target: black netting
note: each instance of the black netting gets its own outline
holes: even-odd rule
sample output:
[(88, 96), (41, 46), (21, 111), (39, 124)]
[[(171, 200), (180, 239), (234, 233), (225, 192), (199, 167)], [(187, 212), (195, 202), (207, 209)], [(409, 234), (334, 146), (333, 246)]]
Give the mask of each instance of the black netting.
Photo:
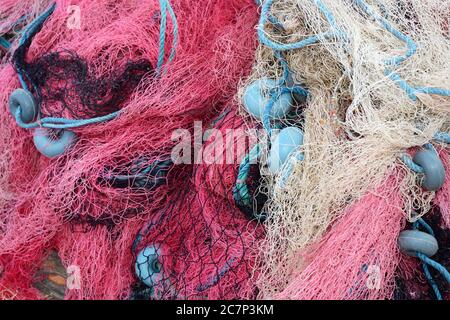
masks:
[(249, 174), (246, 183), (250, 197), (251, 203), (246, 203), (248, 202), (238, 196), (235, 196), (235, 202), (237, 207), (250, 219), (255, 219), (261, 222), (263, 222), (267, 217), (263, 210), (264, 206), (268, 199), (267, 193), (262, 191), (261, 188), (263, 180), (260, 173), (260, 164), (250, 164)]
[[(153, 213), (137, 235), (133, 247), (136, 264), (133, 269), (137, 276), (135, 284), (132, 288), (130, 299), (226, 299), (255, 298), (257, 293), (252, 278), (255, 267), (255, 248), (263, 235), (262, 227), (240, 211), (236, 206), (232, 194), (232, 190), (235, 184), (238, 167), (236, 164), (200, 164), (202, 165), (184, 166), (185, 178), (177, 177), (177, 184), (159, 210)], [(239, 128), (242, 124), (242, 120), (236, 114), (230, 114), (215, 124), (215, 128)], [(251, 190), (256, 192), (260, 178), (258, 177), (251, 184)]]
[[(177, 179), (181, 166), (175, 168), (168, 156), (162, 156), (152, 160), (148, 157), (141, 157), (131, 162), (125, 162), (115, 158), (117, 165), (113, 168), (106, 165), (102, 173), (98, 175), (96, 180), (91, 180), (92, 173), (88, 173), (79, 178), (68, 198), (79, 198), (84, 201), (67, 207), (63, 213), (65, 220), (71, 224), (76, 231), (86, 232), (98, 226), (106, 226), (111, 230), (128, 219), (148, 212), (148, 208), (156, 203), (165, 201), (164, 193), (157, 190), (162, 187), (168, 189), (173, 183), (168, 179)], [(64, 204), (72, 202), (63, 200)], [(156, 193), (159, 197), (155, 198)]]
[(86, 118), (102, 116), (119, 110), (145, 75), (153, 73), (152, 64), (146, 60), (130, 61), (122, 67), (106, 75), (97, 77), (94, 70), (88, 66), (85, 60), (78, 56), (75, 52), (67, 51), (58, 51), (41, 56), (23, 67), (29, 81), (34, 85), (36, 101), (40, 104), (42, 116), (69, 116), (75, 118)]
[(150, 163), (145, 159), (141, 158), (131, 165), (120, 170), (106, 168), (103, 176), (99, 177), (99, 182), (105, 184), (110, 187), (119, 188), (141, 188), (152, 191), (158, 188), (159, 186), (167, 184), (167, 175), (173, 164), (170, 159), (164, 160), (157, 160)]
[(40, 107), (41, 116), (86, 118), (102, 116), (119, 110), (145, 75), (154, 75), (154, 69), (149, 61), (143, 59), (126, 62), (124, 66), (119, 66), (116, 70), (112, 70), (108, 73), (98, 76), (95, 66), (89, 66), (85, 60), (72, 51), (62, 50), (48, 53), (38, 57), (30, 62), (26, 62), (26, 53), (34, 37), (41, 29), (43, 24), (47, 18), (54, 10), (54, 5), (44, 15), (39, 17), (36, 23), (26, 30), (22, 36), (20, 44), (14, 52), (13, 57), (14, 66), (19, 75), (30, 84), (33, 93)]

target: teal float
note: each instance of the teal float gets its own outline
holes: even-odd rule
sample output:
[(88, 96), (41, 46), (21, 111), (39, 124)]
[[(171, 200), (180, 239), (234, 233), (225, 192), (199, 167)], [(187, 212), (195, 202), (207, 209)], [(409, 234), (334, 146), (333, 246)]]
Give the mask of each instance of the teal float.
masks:
[(13, 91), (9, 98), (9, 109), (15, 119), (19, 109), (19, 116), (23, 123), (29, 123), (33, 121), (36, 117), (38, 113), (38, 108), (36, 103), (31, 93), (26, 90), (20, 88)]
[(435, 150), (424, 149), (417, 152), (413, 158), (413, 162), (421, 167), (423, 171), (423, 178), (421, 184), (423, 188), (429, 191), (436, 191), (440, 189), (443, 185), (445, 180), (445, 170), (442, 162)]
[(269, 169), (272, 174), (277, 174), (291, 154), (293, 152), (299, 148), (303, 143), (303, 131), (296, 127), (287, 127), (282, 129), (279, 133), (274, 139), (269, 153), (268, 164)]
[(429, 257), (435, 255), (439, 249), (437, 241), (435, 237), (427, 233), (421, 231), (415, 230), (405, 230), (400, 233), (398, 240), (398, 244), (401, 251), (410, 256), (417, 256), (417, 253), (421, 253)]
[(75, 143), (76, 139), (76, 135), (73, 131), (67, 130), (60, 130), (56, 131), (51, 129), (41, 128), (37, 128), (34, 132), (33, 137), (33, 141), (36, 148), (40, 153), (49, 158), (53, 158), (63, 154)]
[[(265, 108), (270, 98), (270, 92), (273, 90), (280, 90), (277, 85), (277, 81), (272, 79), (265, 78), (261, 78), (250, 84), (245, 90), (243, 97), (243, 102), (246, 109), (250, 114), (259, 119), (262, 119)], [(270, 112), (270, 117), (273, 119), (280, 119), (287, 115), (293, 105), (293, 99), (290, 92), (285, 92), (278, 96)]]
[(149, 287), (152, 287), (156, 284), (162, 280), (162, 266), (160, 261), (160, 257), (161, 249), (153, 245), (146, 247), (138, 253), (135, 264), (135, 271), (136, 275), (143, 283)]

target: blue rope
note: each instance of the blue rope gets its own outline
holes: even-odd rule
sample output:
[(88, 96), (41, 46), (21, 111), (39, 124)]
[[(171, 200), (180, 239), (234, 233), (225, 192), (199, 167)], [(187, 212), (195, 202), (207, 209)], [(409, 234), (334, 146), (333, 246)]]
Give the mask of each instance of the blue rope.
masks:
[[(423, 168), (419, 165), (414, 162), (409, 155), (405, 154), (403, 154), (401, 159), (405, 165), (413, 171), (420, 174), (423, 174), (424, 172)], [(430, 143), (426, 143), (423, 147), (428, 150), (433, 151), (435, 152), (437, 156), (439, 156), (436, 150), (432, 144)]]
[(32, 129), (36, 128), (41, 127), (52, 129), (67, 129), (80, 127), (93, 124), (100, 123), (112, 120), (118, 116), (119, 110), (104, 116), (85, 119), (71, 119), (63, 118), (49, 117), (43, 118), (31, 123), (25, 123), (21, 120), (20, 113), (20, 109), (18, 109), (15, 115), (15, 119), (17, 123), (21, 128), (28, 129)]
[(0, 37), (0, 46), (6, 50), (8, 51), (10, 49), (11, 45), (11, 43), (9, 41), (2, 37)]
[(434, 237), (435, 235), (435, 234), (430, 225), (426, 223), (424, 219), (420, 218), (414, 223), (413, 227), (414, 229), (418, 229), (420, 224), (428, 233)]
[[(424, 273), (430, 286), (431, 286), (435, 294), (437, 300), (442, 300), (442, 296), (440, 290), (429, 269), (427, 264), (425, 262), (422, 262), (422, 267), (424, 271)], [(423, 254), (417, 253), (418, 257), (423, 261), (421, 256), (426, 257)]]
[(408, 51), (402, 56), (396, 56), (384, 62), (388, 65), (394, 65), (392, 66), (398, 65), (406, 60), (413, 55), (414, 55), (417, 49), (417, 46), (413, 40), (409, 37), (398, 30), (394, 27), (385, 19), (377, 14), (362, 0), (354, 0), (366, 13), (370, 15), (382, 25), (386, 30), (392, 34), (398, 39), (406, 43)]
[(437, 270), (438, 272), (442, 274), (442, 275), (449, 284), (450, 284), (450, 272), (443, 266), (437, 262), (431, 259), (425, 255), (418, 253), (418, 256), (423, 262)]
[[(56, 3), (53, 3), (50, 7), (34, 20), (25, 28), (23, 32), (19, 41), (18, 48), (22, 47), (26, 45), (42, 27), (45, 22), (54, 11), (56, 7)], [(17, 70), (18, 75), (22, 88), (28, 91), (28, 87), (24, 79), (23, 69)]]
[(22, 46), (39, 31), (43, 24), (49, 17), (54, 11), (56, 7), (56, 3), (53, 3), (50, 7), (34, 20), (25, 28), (19, 41), (19, 46)]
[(401, 157), (402, 162), (410, 169), (416, 173), (418, 173), (423, 174), (424, 172), (423, 168), (415, 163), (413, 161), (409, 155), (405, 154)]
[[(433, 267), (436, 270), (443, 276), (446, 281), (450, 284), (450, 272), (446, 270), (446, 268), (439, 263), (419, 252), (416, 252), (416, 256), (422, 261), (422, 266), (427, 280), (430, 285), (435, 293), (437, 299), (442, 301), (442, 295), (437, 284), (432, 275), (428, 267), (429, 266)], [(434, 233), (431, 227), (421, 218), (413, 224), (413, 229), (417, 230), (421, 226), (431, 235), (434, 237)]]
[(252, 205), (252, 196), (249, 192), (247, 182), (249, 175), (251, 164), (256, 162), (258, 160), (260, 152), (260, 145), (256, 143), (250, 151), (242, 160), (240, 164), (236, 181), (235, 185), (232, 191), (234, 199), (236, 203), (242, 203), (249, 207), (253, 206)]
[(167, 12), (169, 12), (170, 17), (172, 21), (173, 27), (173, 37), (172, 46), (168, 61), (171, 62), (175, 56), (178, 39), (178, 26), (176, 17), (172, 7), (169, 0), (160, 0), (160, 6), (161, 18), (160, 25), (159, 46), (159, 50), (157, 64), (157, 73), (160, 74), (164, 62), (165, 50), (165, 44), (167, 28)]
[[(268, 21), (276, 28), (280, 30), (285, 30), (283, 25), (282, 24), (277, 18), (272, 15), (269, 15), (268, 17)], [(262, 1), (260, 0), (255, 0), (256, 4), (258, 5), (262, 5)]]
[(160, 8), (161, 16), (160, 25), (159, 46), (159, 51), (157, 65), (157, 71), (158, 75), (160, 73), (164, 58), (166, 30), (167, 18), (167, 2), (164, 0), (160, 0)]

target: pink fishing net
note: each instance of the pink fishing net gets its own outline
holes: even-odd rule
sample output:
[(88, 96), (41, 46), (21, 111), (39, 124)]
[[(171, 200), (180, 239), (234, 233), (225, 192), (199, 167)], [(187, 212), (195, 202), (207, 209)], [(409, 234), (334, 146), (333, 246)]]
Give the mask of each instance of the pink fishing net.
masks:
[[(214, 235), (222, 234), (218, 240), (208, 236), (211, 205), (203, 200), (188, 201), (189, 191), (202, 186), (186, 184), (197, 175), (191, 166), (165, 164), (164, 175), (156, 188), (134, 183), (122, 185), (116, 180), (107, 177), (129, 174), (170, 158), (170, 151), (175, 143), (171, 138), (172, 132), (181, 128), (191, 130), (196, 119), (210, 124), (234, 95), (239, 79), (248, 72), (256, 42), (253, 28), (257, 17), (256, 8), (251, 0), (213, 1), (181, 1), (170, 1), (177, 15), (179, 34), (176, 58), (159, 78), (151, 72), (140, 75), (127, 97), (113, 100), (120, 103), (111, 106), (121, 111), (119, 117), (112, 121), (74, 129), (78, 137), (77, 142), (65, 156), (50, 160), (39, 154), (33, 146), (31, 131), (20, 129), (6, 109), (9, 95), (19, 85), (17, 75), (10, 64), (2, 66), (0, 100), (5, 109), (0, 115), (2, 138), (0, 237), (0, 263), (4, 266), (0, 284), (17, 292), (16, 298), (40, 298), (33, 286), (33, 275), (49, 249), (56, 247), (65, 266), (77, 265), (81, 273), (81, 288), (67, 291), (66, 298), (97, 299), (125, 298), (129, 296), (132, 284), (138, 281), (133, 270), (134, 258), (131, 246), (142, 224), (164, 216), (157, 229), (164, 235), (149, 237), (148, 241), (158, 239), (166, 241), (168, 260), (179, 280), (173, 284), (183, 297), (193, 297), (193, 288), (205, 284), (219, 274), (223, 264), (228, 260), (231, 269), (222, 280), (195, 295), (222, 298), (238, 297), (240, 283), (245, 287), (251, 269), (245, 255), (253, 241), (245, 235), (248, 221), (242, 218), (225, 217), (215, 226)], [(88, 104), (78, 103), (91, 81), (97, 81), (99, 91), (126, 73), (127, 63), (146, 60), (154, 69), (157, 60), (159, 39), (159, 1), (77, 1), (81, 14), (81, 30), (66, 27), (68, 1), (57, 1), (55, 11), (32, 41), (26, 61), (37, 70), (47, 70), (48, 79), (42, 79), (42, 103), (46, 114), (78, 119), (92, 112), (113, 111), (85, 109)], [(78, 80), (80, 69), (88, 72), (84, 88), (70, 91), (68, 107), (53, 97), (58, 93), (60, 81), (53, 80), (70, 65), (67, 78)], [(180, 257), (188, 258), (195, 249), (202, 252), (194, 266)], [(202, 221), (193, 229), (189, 213)], [(103, 94), (110, 98), (114, 92), (114, 87)], [(173, 42), (169, 31), (167, 43)], [(53, 60), (48, 57), (52, 53), (57, 53)], [(187, 240), (185, 248), (179, 246)], [(197, 248), (194, 244), (205, 244)]]
[(306, 267), (296, 274), (285, 290), (276, 296), (281, 299), (382, 299), (391, 298), (395, 287), (394, 274), (400, 259), (397, 243), (398, 235), (404, 225), (404, 214), (402, 210), (402, 202), (398, 187), (398, 173), (394, 172), (384, 183), (347, 209), (342, 218), (337, 221), (330, 229), (326, 236), (316, 245), (304, 251), (298, 253), (305, 259)]

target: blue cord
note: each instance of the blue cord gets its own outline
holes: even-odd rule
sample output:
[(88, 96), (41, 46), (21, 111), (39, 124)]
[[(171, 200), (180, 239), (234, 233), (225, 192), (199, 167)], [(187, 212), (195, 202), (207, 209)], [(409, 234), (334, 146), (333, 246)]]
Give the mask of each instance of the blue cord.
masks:
[(416, 173), (418, 173), (423, 174), (424, 172), (423, 168), (415, 163), (413, 161), (409, 155), (405, 154), (401, 157), (402, 162), (410, 169)]
[(175, 56), (178, 39), (178, 26), (175, 14), (169, 0), (160, 0), (160, 6), (161, 18), (160, 25), (159, 46), (159, 50), (157, 64), (157, 73), (160, 74), (164, 62), (165, 48), (165, 44), (167, 28), (167, 12), (169, 12), (170, 17), (172, 21), (173, 27), (173, 37), (172, 46), (168, 61), (171, 62)]
[(160, 0), (160, 6), (161, 18), (160, 25), (159, 46), (159, 51), (157, 65), (157, 71), (158, 75), (160, 73), (164, 58), (166, 30), (167, 18), (167, 2), (164, 0)]
[(56, 7), (56, 3), (53, 3), (50, 7), (34, 20), (25, 28), (21, 37), (19, 41), (19, 46), (22, 46), (29, 40), (41, 29), (43, 24), (54, 11)]
[[(401, 158), (405, 165), (411, 169), (413, 171), (417, 173), (424, 173), (424, 172), (423, 168), (419, 165), (418, 165), (412, 160), (410, 156), (405, 154)], [(435, 148), (434, 147), (431, 143), (426, 143), (423, 147), (428, 150), (432, 151), (436, 154), (437, 158), (439, 155)]]
[[(442, 296), (440, 290), (429, 269), (427, 264), (424, 262), (422, 262), (422, 267), (426, 278), (429, 284), (433, 290), (435, 294), (437, 300), (442, 300)], [(420, 253), (417, 253), (417, 255), (421, 261), (423, 261), (422, 258), (427, 256)]]
[[(277, 18), (272, 15), (269, 15), (268, 17), (268, 21), (276, 28), (280, 30), (285, 30), (283, 25), (282, 24)], [(255, 0), (256, 4), (258, 5), (262, 5), (262, 1), (260, 0)]]
[(7, 51), (10, 49), (11, 45), (11, 43), (7, 40), (4, 38), (0, 36), (0, 46)]
[[(432, 288), (435, 293), (437, 299), (442, 301), (442, 295), (437, 284), (432, 275), (428, 267), (431, 266), (440, 273), (450, 285), (450, 274), (444, 266), (423, 254), (419, 252), (416, 252), (416, 256), (422, 261), (422, 266), (426, 277), (428, 282)], [(435, 236), (433, 231), (431, 227), (421, 218), (413, 224), (413, 229), (419, 229), (419, 225), (423, 227), (430, 235)]]
[(21, 120), (20, 113), (20, 109), (18, 109), (15, 115), (15, 119), (17, 123), (21, 128), (28, 129), (32, 129), (36, 128), (41, 127), (52, 129), (66, 129), (75, 128), (98, 123), (104, 122), (112, 120), (118, 116), (119, 112), (120, 111), (116, 111), (107, 115), (99, 117), (84, 119), (71, 119), (63, 118), (47, 117), (31, 123), (25, 123)]
[(237, 176), (235, 185), (232, 191), (234, 199), (236, 203), (242, 203), (249, 207), (253, 206), (252, 205), (252, 196), (249, 192), (247, 182), (249, 175), (251, 164), (256, 163), (259, 157), (260, 153), (260, 144), (256, 144), (250, 151), (242, 160), (239, 166), (238, 174)]
[[(26, 45), (42, 27), (44, 23), (48, 18), (54, 11), (56, 7), (56, 3), (53, 3), (50, 7), (34, 20), (25, 28), (22, 34), (18, 45), (18, 49)], [(17, 69), (19, 80), (23, 89), (29, 91), (26, 83), (24, 79), (23, 69)]]

